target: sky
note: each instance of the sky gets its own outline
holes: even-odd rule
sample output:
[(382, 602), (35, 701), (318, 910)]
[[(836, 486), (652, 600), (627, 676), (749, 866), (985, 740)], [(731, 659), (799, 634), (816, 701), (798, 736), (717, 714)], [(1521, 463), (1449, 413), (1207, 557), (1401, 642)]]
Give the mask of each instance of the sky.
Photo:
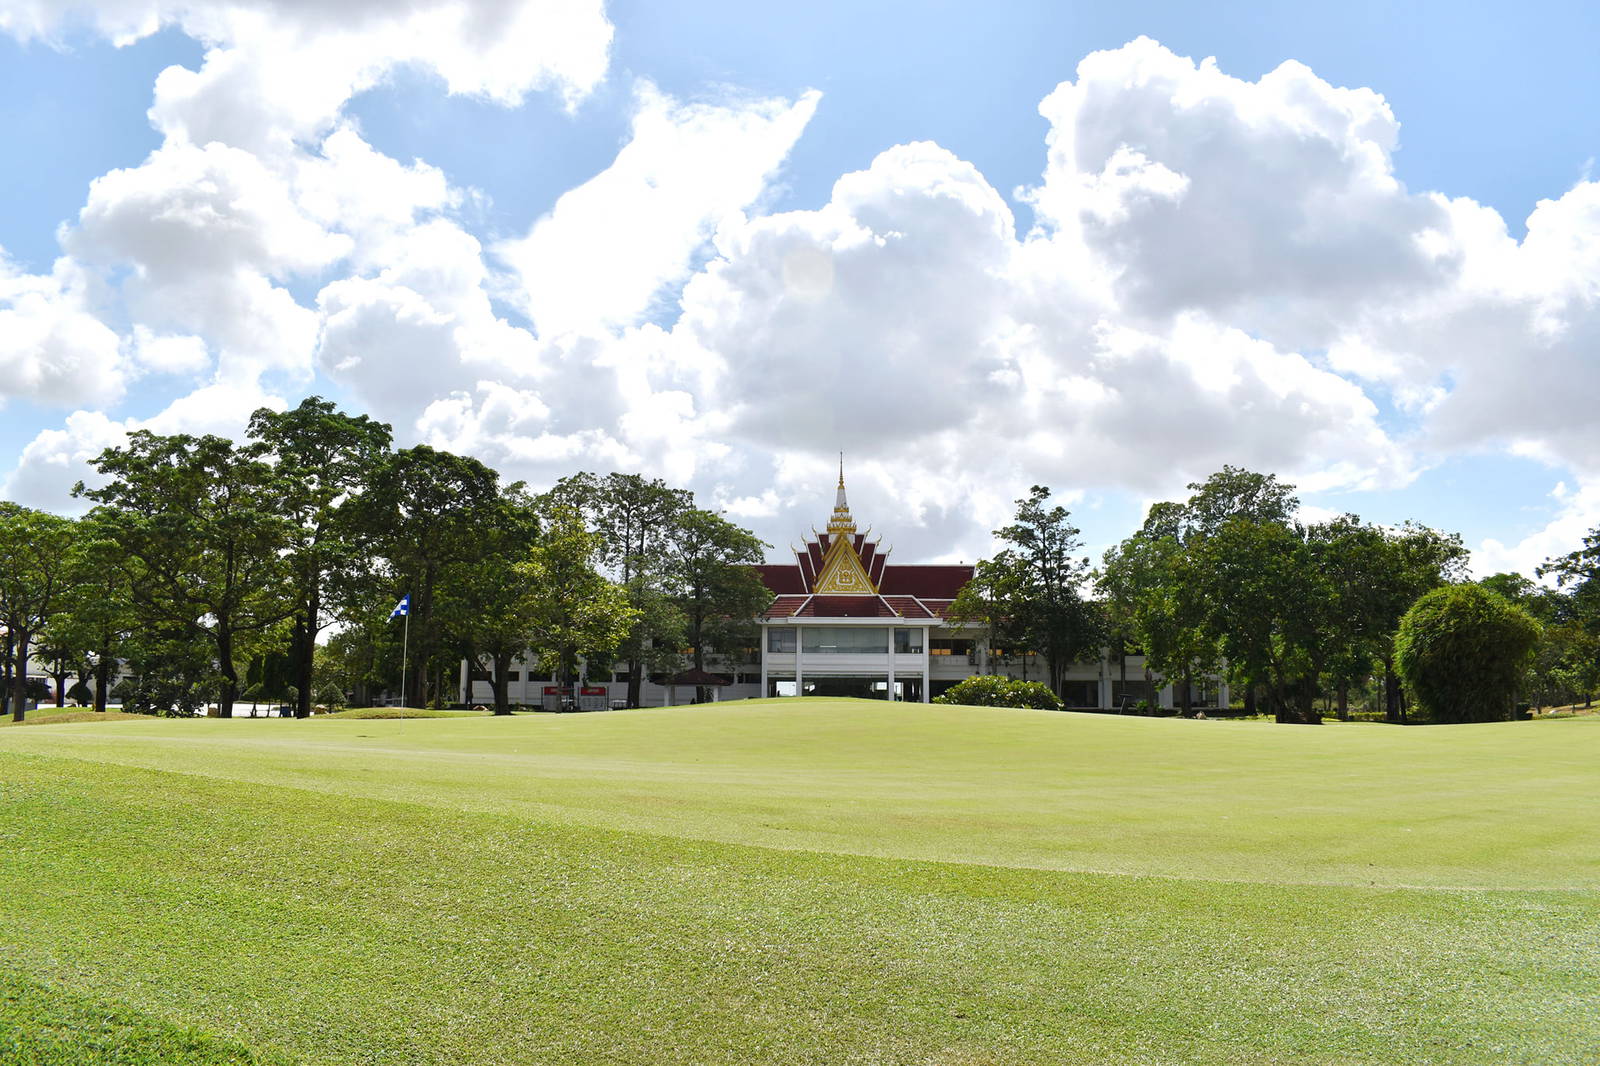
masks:
[(467, 452), (537, 489), (577, 470), (642, 472), (686, 487), (783, 551), (827, 518), (842, 450), (854, 514), (905, 562), (975, 560), (1033, 483), (1069, 506), (1092, 556), (1135, 530), (1145, 508), (1230, 463), (1296, 484), (1307, 519), (1350, 511), (1382, 524), (1414, 520), (1463, 536), (1479, 573), (1532, 569), (1600, 524), (1600, 174), (1600, 8), (1587, 4), (824, 2), (784, 6), (726, 2), (267, 0), (0, 1), (0, 495), (71, 514), (92, 458), (133, 430), (240, 435), (252, 411), (320, 394), (392, 424), (397, 440)]

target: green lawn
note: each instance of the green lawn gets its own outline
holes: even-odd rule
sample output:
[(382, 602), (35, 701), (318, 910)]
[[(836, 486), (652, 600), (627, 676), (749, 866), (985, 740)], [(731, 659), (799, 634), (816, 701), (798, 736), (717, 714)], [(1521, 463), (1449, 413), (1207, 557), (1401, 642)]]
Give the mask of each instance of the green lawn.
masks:
[(1592, 1063), (1600, 1059), (1600, 720), (1416, 729), (1355, 725), (1309, 728), (795, 699), (602, 714), (395, 720), (161, 720), (9, 730), (0, 735), (0, 1063), (1385, 1063)]

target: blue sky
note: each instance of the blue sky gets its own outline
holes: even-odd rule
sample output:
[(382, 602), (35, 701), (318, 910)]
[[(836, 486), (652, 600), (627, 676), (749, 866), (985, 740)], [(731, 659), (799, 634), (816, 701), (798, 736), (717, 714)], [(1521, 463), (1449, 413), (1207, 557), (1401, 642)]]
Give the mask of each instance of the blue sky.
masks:
[[(686, 483), (780, 545), (826, 514), (829, 456), (848, 450), (857, 510), (913, 558), (976, 556), (1013, 497), (1040, 480), (1069, 495), (1094, 550), (1126, 534), (1146, 505), (1228, 460), (1299, 480), (1311, 512), (1351, 510), (1378, 521), (1418, 520), (1464, 534), (1483, 569), (1528, 568), (1600, 520), (1600, 472), (1592, 467), (1600, 213), (1589, 176), (1600, 147), (1600, 10), (1581, 4), (814, 3), (810, 5), (567, 3), (558, 17), (517, 0), (420, 2), (427, 33), (365, 0), (325, 21), (274, 1), (82, 5), (60, 22), (0, 0), (0, 115), (15, 163), (0, 172), (0, 241), (10, 261), (0, 288), (0, 473), (9, 496), (57, 508), (92, 453), (131, 427), (235, 433), (251, 407), (320, 392), (394, 422), (398, 437), (465, 449), (534, 484), (574, 469), (630, 466)], [(825, 292), (770, 290), (799, 271), (821, 270)], [(1079, 146), (1072, 160), (1046, 159), (1047, 135)], [(1303, 79), (1263, 78), (1289, 60), (1310, 68)], [(1553, 201), (1533, 241), (1524, 224), (1541, 200)]]

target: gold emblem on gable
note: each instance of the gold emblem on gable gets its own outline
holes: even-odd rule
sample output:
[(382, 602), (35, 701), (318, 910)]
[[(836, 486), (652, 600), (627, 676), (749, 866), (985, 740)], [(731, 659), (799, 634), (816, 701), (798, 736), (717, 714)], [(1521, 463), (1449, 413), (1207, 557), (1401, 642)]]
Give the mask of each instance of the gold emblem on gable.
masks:
[(876, 589), (852, 547), (848, 537), (837, 537), (830, 546), (812, 591), (816, 593), (877, 593)]

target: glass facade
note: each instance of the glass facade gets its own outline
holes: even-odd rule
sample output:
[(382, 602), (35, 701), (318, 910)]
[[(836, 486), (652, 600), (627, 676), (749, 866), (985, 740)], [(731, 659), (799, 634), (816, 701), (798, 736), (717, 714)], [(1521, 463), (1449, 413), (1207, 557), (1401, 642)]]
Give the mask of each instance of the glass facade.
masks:
[(897, 628), (894, 632), (894, 649), (896, 654), (921, 654), (923, 650), (923, 629), (911, 629)]
[(889, 650), (889, 629), (876, 627), (840, 627), (808, 626), (802, 628), (802, 644), (804, 655), (850, 654), (855, 655), (872, 654), (887, 655)]
[(768, 627), (767, 632), (767, 651), (777, 653), (794, 653), (796, 646), (796, 631), (794, 627)]

